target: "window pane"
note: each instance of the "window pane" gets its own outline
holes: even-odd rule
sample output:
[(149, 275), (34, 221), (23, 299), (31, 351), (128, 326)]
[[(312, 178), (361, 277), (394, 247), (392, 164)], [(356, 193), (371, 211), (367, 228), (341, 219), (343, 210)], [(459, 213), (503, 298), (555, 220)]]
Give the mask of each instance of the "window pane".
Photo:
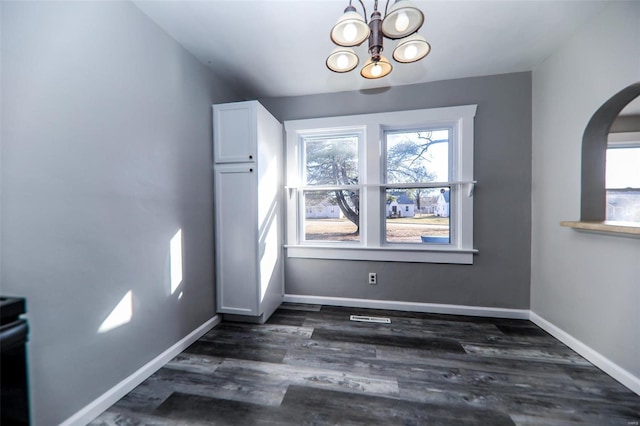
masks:
[(639, 147), (621, 148), (611, 148), (607, 149), (606, 162), (606, 188), (610, 189), (617, 188), (631, 188), (640, 189), (640, 145)]
[(324, 137), (306, 137), (303, 139), (305, 179), (306, 185), (345, 185), (358, 183), (358, 157), (357, 153), (358, 143), (358, 135), (346, 135), (348, 136)]
[(359, 191), (334, 190), (336, 191), (304, 191), (305, 218), (304, 223), (304, 239), (308, 241), (359, 241)]
[(622, 221), (640, 222), (640, 146), (636, 147), (616, 148), (607, 148), (606, 167), (607, 209), (606, 216), (607, 220)]
[(387, 183), (406, 183), (445, 182), (449, 181), (449, 145), (450, 129), (440, 129), (439, 130), (390, 132), (386, 133), (386, 175)]
[(607, 209), (606, 216), (607, 220), (617, 221), (640, 222), (640, 190), (613, 190), (609, 189), (606, 194), (607, 198)]
[(442, 188), (422, 188), (386, 189), (386, 223), (386, 241), (390, 243), (450, 244), (450, 187)]

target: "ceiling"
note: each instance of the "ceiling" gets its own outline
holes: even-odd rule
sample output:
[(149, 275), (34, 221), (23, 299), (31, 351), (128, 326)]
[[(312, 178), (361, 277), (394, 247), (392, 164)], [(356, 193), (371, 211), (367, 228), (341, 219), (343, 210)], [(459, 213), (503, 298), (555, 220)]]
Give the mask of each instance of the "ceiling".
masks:
[[(165, 0), (159, 1), (133, 0), (139, 8), (183, 46), (234, 88), (238, 94), (247, 99), (359, 90), (433, 81), (531, 70), (552, 53), (592, 16), (606, 5), (606, 1), (503, 0), (499, 1), (413, 1), (425, 13), (425, 23), (419, 31), (432, 45), (432, 51), (425, 59), (413, 64), (392, 63), (394, 68), (389, 76), (376, 80), (366, 80), (359, 75), (359, 70), (366, 59), (367, 42), (356, 48), (361, 65), (350, 73), (339, 74), (329, 71), (325, 65), (326, 58), (334, 46), (329, 37), (329, 31), (348, 4), (348, 0), (207, 0), (191, 1)], [(390, 57), (396, 42), (385, 39), (386, 56)], [(373, 0), (364, 0), (369, 16), (373, 8)], [(384, 12), (385, 1), (381, 1), (379, 9)], [(354, 4), (362, 14), (360, 4), (354, 0)]]

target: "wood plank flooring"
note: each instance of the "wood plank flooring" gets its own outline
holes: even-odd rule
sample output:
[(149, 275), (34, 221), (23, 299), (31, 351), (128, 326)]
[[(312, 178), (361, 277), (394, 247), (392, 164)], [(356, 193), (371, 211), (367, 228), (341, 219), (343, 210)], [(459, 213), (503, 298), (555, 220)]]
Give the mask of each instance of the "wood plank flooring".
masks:
[[(486, 425), (638, 425), (640, 421), (640, 398), (529, 321), (470, 317), (292, 304), (284, 304), (265, 325), (224, 322), (212, 330), (93, 421), (92, 426), (134, 425)], [(349, 321), (351, 314), (390, 317), (391, 325)]]

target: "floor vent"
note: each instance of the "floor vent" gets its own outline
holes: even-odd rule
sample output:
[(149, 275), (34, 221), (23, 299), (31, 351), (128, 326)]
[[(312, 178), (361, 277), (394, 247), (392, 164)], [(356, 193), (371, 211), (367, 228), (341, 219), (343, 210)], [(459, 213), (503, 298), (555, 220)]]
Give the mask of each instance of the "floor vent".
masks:
[(350, 318), (351, 321), (367, 322), (376, 323), (390, 324), (391, 322), (390, 318), (382, 317), (361, 316), (359, 315), (351, 315)]

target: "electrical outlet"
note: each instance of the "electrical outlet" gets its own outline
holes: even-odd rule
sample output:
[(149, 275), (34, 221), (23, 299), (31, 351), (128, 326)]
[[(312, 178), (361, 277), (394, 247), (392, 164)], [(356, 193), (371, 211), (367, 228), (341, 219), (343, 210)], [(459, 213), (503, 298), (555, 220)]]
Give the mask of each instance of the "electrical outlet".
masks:
[(376, 285), (377, 283), (377, 274), (373, 272), (370, 272), (368, 275), (368, 283), (372, 285)]

